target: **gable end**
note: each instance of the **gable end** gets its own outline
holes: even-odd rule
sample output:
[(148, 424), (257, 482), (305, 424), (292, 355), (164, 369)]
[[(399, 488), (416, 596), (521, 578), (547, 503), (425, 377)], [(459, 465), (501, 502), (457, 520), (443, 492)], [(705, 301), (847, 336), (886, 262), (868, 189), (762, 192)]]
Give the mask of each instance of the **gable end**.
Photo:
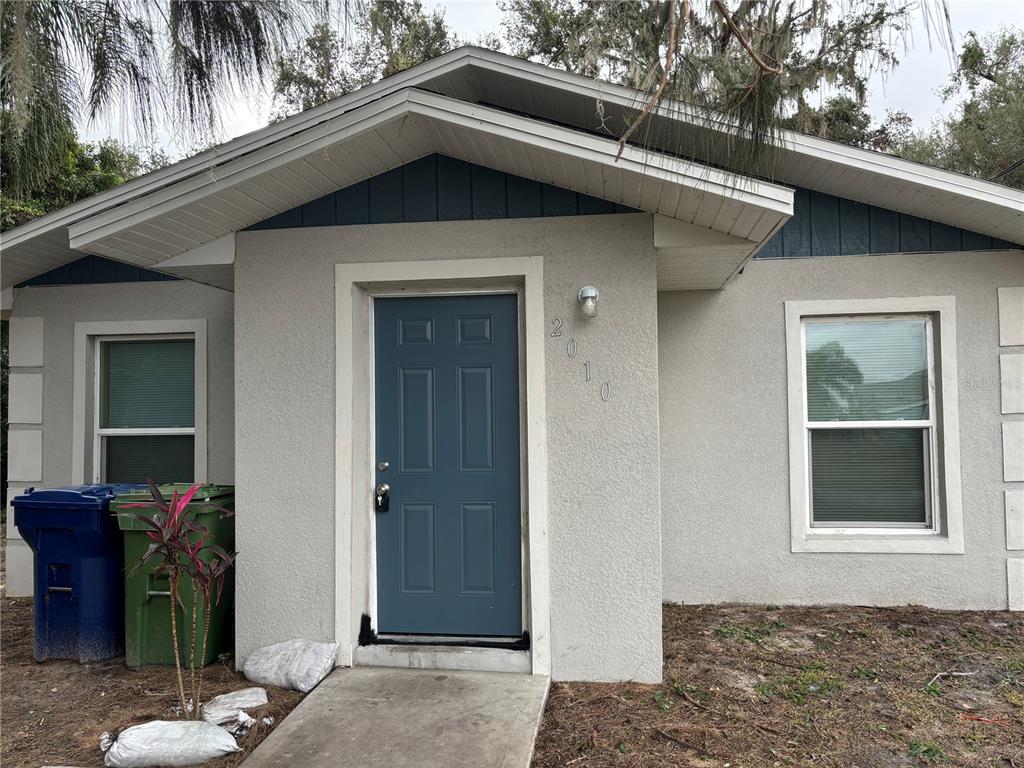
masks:
[(251, 226), (247, 230), (390, 223), (497, 219), (625, 213), (635, 213), (635, 209), (548, 184), (495, 170), (440, 154), (431, 154), (271, 217)]

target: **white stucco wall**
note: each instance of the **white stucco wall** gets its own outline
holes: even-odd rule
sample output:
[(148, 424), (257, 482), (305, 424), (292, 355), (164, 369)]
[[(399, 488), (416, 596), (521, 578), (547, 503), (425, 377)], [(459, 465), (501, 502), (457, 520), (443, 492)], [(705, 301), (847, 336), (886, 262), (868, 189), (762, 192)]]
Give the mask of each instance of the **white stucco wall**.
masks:
[[(207, 324), (208, 365), (207, 370), (207, 464), (209, 481), (231, 483), (234, 476), (233, 407), (233, 301), (231, 292), (185, 281), (63, 286), (27, 287), (16, 291), (12, 311), (12, 348), (19, 330), (18, 318), (36, 318), (31, 326), (42, 325), (42, 366), (13, 368), (20, 374), (42, 374), (42, 401), (41, 424), (11, 426), (12, 433), (41, 430), (41, 473), (30, 483), (12, 476), (8, 494), (9, 499), (31, 484), (37, 487), (66, 485), (72, 482), (72, 431), (74, 364), (74, 328), (76, 322), (206, 318)], [(30, 578), (23, 578), (23, 569), (31, 567), (27, 546), (20, 540), (10, 514), (8, 518), (9, 585), (31, 584)], [(26, 457), (16, 456), (12, 445), (10, 463), (16, 463)]]
[[(661, 680), (661, 597), (658, 441), (656, 275), (650, 216), (639, 214), (526, 220), (379, 225), (238, 233), (235, 266), (238, 508), (237, 651), (240, 658), (258, 645), (293, 637), (333, 640), (335, 622), (334, 481), (334, 370), (335, 360), (334, 265), (338, 263), (527, 256), (543, 256), (547, 321), (562, 318), (562, 336), (546, 338), (546, 383), (552, 666), (555, 679)], [(577, 318), (576, 291), (588, 282), (601, 290), (599, 318), (585, 324)], [(611, 399), (602, 402), (600, 385), (609, 381)], [(566, 345), (575, 336), (578, 353), (570, 360)], [(592, 381), (586, 383), (583, 362), (591, 361)]]
[[(754, 262), (723, 291), (659, 294), (659, 334), (664, 596), (670, 602), (840, 603), (890, 605), (913, 603), (943, 608), (1006, 609), (1008, 604), (1004, 491), (1016, 486), (1003, 482), (1000, 428), (1001, 419), (997, 288), (1022, 284), (1024, 253), (1015, 251), (855, 257), (829, 257)], [(784, 306), (785, 300), (847, 299), (951, 294), (956, 300), (960, 432), (965, 550), (963, 555), (791, 553), (790, 548), (787, 382)]]

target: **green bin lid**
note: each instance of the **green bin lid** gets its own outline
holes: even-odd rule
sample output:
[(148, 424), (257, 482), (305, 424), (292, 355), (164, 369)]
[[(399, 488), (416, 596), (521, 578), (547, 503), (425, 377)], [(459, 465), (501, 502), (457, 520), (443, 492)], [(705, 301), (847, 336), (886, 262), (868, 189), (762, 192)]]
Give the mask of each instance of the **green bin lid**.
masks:
[[(234, 495), (235, 489), (233, 485), (210, 484), (202, 484), (193, 498), (195, 502), (215, 502), (220, 499)], [(148, 487), (143, 486), (126, 492), (118, 492), (114, 503), (147, 501), (153, 498)], [(159, 485), (160, 492), (167, 500), (176, 490), (180, 496), (193, 486), (189, 483), (169, 483)]]
[[(214, 504), (221, 506), (232, 500), (234, 493), (234, 486), (230, 485), (208, 484), (203, 484), (190, 503), (190, 507), (197, 502)], [(126, 491), (122, 489), (112, 501), (110, 507), (113, 512), (118, 513), (120, 504), (147, 502), (152, 500), (152, 495), (147, 486)], [(117, 520), (119, 528), (124, 531), (149, 530), (149, 526), (133, 518), (120, 516)], [(160, 493), (168, 500), (176, 490), (181, 495), (193, 486), (187, 483), (159, 484)], [(215, 513), (219, 517), (222, 513), (211, 509), (209, 513)], [(146, 514), (152, 514), (145, 510), (139, 510)]]

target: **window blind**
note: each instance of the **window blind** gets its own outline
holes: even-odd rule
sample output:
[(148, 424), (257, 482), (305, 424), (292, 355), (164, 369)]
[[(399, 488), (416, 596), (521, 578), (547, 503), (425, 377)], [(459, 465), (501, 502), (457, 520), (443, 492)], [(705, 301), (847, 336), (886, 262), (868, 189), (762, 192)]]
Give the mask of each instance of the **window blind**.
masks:
[(148, 428), (193, 427), (195, 419), (195, 351), (194, 340), (115, 341), (105, 342), (101, 349), (102, 384), (101, 428)]
[(149, 478), (159, 483), (170, 482), (193, 482), (195, 473), (194, 435), (147, 435), (143, 436), (109, 436), (104, 438), (105, 448), (105, 481), (112, 483), (145, 483)]
[(815, 524), (855, 523), (880, 525), (924, 525), (926, 521), (926, 479), (925, 475), (926, 447), (926, 430), (915, 428), (899, 429), (823, 429), (810, 431), (811, 487), (813, 518)]
[(829, 321), (807, 323), (805, 331), (808, 420), (815, 421), (923, 420), (928, 418), (928, 364), (926, 320), (917, 318), (873, 321)]

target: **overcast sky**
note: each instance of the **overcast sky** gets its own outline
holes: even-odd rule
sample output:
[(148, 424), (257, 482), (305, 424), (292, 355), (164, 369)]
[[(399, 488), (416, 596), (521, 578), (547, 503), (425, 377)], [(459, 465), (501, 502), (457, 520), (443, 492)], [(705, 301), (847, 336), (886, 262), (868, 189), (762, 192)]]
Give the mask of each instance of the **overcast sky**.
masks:
[[(933, 32), (929, 42), (928, 27), (920, 10), (913, 13), (913, 27), (907, 41), (907, 49), (901, 53), (901, 65), (886, 78), (876, 75), (872, 78), (868, 109), (878, 117), (883, 117), (887, 109), (903, 110), (909, 113), (918, 127), (924, 127), (953, 108), (953, 104), (943, 104), (936, 92), (947, 83), (951, 66), (948, 45), (944, 47)], [(1024, 0), (949, 0), (952, 24), (958, 45), (968, 31), (974, 31), (981, 35), (995, 30), (1005, 23), (1024, 25)], [(424, 4), (428, 11), (442, 7), (449, 25), (463, 40), (473, 41), (486, 32), (498, 32), (501, 28), (501, 14), (496, 1), (464, 0), (441, 2), (426, 0)], [(267, 123), (271, 98), (266, 91), (257, 98), (236, 99), (225, 108), (222, 141), (258, 129)], [(137, 136), (124, 125), (123, 116), (116, 115), (92, 124), (79, 125), (81, 137), (90, 141), (112, 136), (137, 144)], [(163, 129), (154, 138), (154, 143), (175, 158), (191, 153), (190, 148), (175, 141), (173, 132)]]

